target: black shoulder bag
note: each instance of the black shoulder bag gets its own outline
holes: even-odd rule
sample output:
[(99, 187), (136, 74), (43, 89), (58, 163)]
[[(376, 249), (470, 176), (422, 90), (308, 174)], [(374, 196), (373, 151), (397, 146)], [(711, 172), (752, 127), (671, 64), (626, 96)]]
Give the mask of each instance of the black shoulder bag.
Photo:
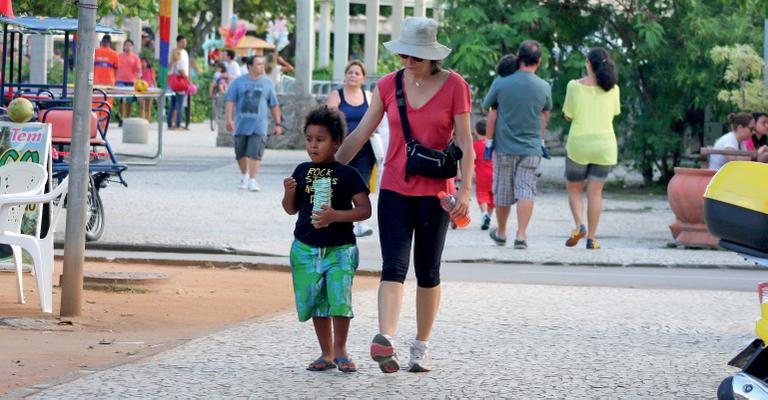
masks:
[(406, 146), (406, 181), (410, 175), (416, 175), (438, 179), (448, 179), (456, 176), (458, 171), (458, 163), (463, 155), (462, 150), (457, 146), (453, 140), (449, 144), (445, 150), (441, 151), (429, 148), (424, 146), (414, 139), (412, 137), (406, 109), (406, 104), (403, 89), (403, 71), (401, 68), (396, 75), (396, 99), (404, 135)]

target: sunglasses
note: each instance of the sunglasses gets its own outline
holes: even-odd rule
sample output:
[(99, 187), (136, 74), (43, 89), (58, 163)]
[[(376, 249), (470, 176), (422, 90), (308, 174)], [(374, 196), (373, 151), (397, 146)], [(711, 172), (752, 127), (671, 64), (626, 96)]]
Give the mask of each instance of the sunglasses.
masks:
[(424, 60), (425, 59), (403, 54), (398, 54), (399, 56), (402, 60), (406, 60), (409, 58), (413, 61), (418, 63), (424, 61)]

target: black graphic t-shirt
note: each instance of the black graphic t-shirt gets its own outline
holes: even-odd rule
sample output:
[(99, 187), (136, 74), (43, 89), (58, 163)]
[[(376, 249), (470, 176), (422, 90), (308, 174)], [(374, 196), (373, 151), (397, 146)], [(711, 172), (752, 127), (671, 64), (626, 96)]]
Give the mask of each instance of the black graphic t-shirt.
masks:
[(331, 207), (336, 210), (349, 210), (353, 208), (352, 197), (359, 193), (369, 193), (367, 186), (360, 174), (354, 168), (335, 162), (324, 164), (317, 164), (308, 162), (298, 165), (291, 176), (297, 181), (296, 198), (296, 204), (299, 210), (294, 235), (297, 240), (315, 247), (330, 247), (356, 243), (352, 222), (340, 222), (332, 223), (328, 227), (317, 229), (311, 224), (311, 218), (313, 207), (313, 183), (316, 178), (331, 178)]

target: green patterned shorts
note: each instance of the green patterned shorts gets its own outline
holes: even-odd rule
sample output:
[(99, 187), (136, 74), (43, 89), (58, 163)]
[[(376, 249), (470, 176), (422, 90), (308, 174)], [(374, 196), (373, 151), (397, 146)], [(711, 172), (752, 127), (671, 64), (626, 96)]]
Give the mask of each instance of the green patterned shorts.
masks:
[(292, 244), (290, 255), (294, 292), (299, 321), (306, 321), (313, 317), (353, 317), (351, 298), (352, 283), (359, 261), (358, 248), (353, 244), (335, 247), (314, 247), (296, 240)]

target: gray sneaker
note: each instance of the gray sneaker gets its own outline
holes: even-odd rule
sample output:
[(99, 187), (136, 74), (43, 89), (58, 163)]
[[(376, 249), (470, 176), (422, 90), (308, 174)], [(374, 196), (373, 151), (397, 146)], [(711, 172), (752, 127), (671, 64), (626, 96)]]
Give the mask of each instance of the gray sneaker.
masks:
[(432, 363), (430, 351), (428, 345), (418, 345), (414, 342), (412, 342), (410, 349), (409, 371), (410, 372), (428, 372), (432, 370)]

